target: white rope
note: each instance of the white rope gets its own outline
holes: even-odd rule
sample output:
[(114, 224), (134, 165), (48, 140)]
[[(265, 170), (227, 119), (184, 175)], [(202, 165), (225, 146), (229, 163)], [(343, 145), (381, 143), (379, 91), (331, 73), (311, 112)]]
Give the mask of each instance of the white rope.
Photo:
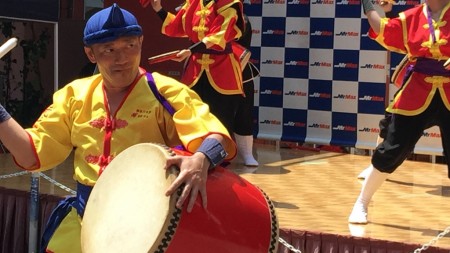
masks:
[(279, 242), (282, 244), (291, 251), (296, 253), (300, 253), (302, 252), (298, 249), (297, 249), (291, 245), (286, 242), (285, 240), (280, 237), (279, 238)]
[(58, 182), (52, 178), (48, 176), (43, 173), (39, 173), (41, 177), (42, 177), (51, 183), (68, 192), (72, 194), (72, 195), (76, 195), (76, 191), (75, 191), (68, 187)]
[(414, 249), (414, 253), (419, 253), (423, 251), (428, 249), (431, 246), (435, 244), (438, 240), (442, 238), (446, 235), (450, 233), (450, 226), (449, 225), (444, 231), (440, 233), (428, 243), (425, 244), (421, 247), (415, 250)]

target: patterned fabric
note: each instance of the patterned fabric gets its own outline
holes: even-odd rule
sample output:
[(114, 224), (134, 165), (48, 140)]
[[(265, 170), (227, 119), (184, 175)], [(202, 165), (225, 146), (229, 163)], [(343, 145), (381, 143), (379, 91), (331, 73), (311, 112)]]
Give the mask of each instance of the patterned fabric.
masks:
[[(450, 56), (450, 47), (447, 45), (450, 40), (450, 18), (449, 3), (441, 13), (440, 20), (436, 22), (428, 18), (427, 7), (423, 4), (399, 14), (398, 18), (382, 20), (381, 29), (378, 35), (371, 31), (369, 35), (384, 47), (394, 52), (407, 54), (413, 63), (419, 58), (433, 59), (436, 61), (442, 60), (441, 66)], [(429, 105), (435, 93), (439, 91), (447, 109), (450, 110), (450, 105), (449, 101), (450, 93), (450, 77), (446, 74), (436, 74), (414, 71), (410, 77), (403, 86), (387, 109), (388, 112), (412, 116), (423, 112)], [(429, 19), (432, 24), (432, 26), (429, 25)]]
[(27, 130), (34, 145), (39, 163), (38, 171), (50, 169), (62, 162), (75, 149), (74, 159), (75, 179), (79, 182), (86, 185), (94, 185), (102, 169), (118, 154), (125, 149), (135, 144), (146, 142), (162, 143), (171, 146), (183, 145), (189, 152), (194, 152), (201, 143), (203, 138), (212, 133), (220, 133), (230, 140), (225, 147), (228, 154), (227, 159), (233, 158), (236, 153), (234, 145), (231, 140), (227, 131), (214, 115), (210, 114), (208, 108), (192, 90), (175, 80), (156, 73), (152, 73), (159, 91), (177, 112), (171, 116), (152, 93), (145, 77), (141, 77), (130, 89), (116, 113), (112, 116), (107, 107), (102, 82), (102, 77), (98, 75), (74, 81), (55, 93), (53, 104), (42, 114), (33, 127)]
[[(187, 37), (194, 43), (201, 42), (212, 45), (209, 49), (219, 51), (225, 50), (230, 42), (240, 37), (243, 29), (242, 10), (242, 3), (237, 0), (222, 0), (214, 1), (188, 0), (176, 15), (169, 13), (164, 21), (162, 29), (163, 34), (173, 37)], [(209, 81), (216, 91), (223, 94), (243, 94), (242, 85), (242, 74), (238, 57), (232, 53), (224, 54), (193, 53), (190, 58), (187, 64), (181, 81), (191, 87), (197, 82), (203, 72), (206, 72)], [(238, 8), (231, 7), (236, 5)]]

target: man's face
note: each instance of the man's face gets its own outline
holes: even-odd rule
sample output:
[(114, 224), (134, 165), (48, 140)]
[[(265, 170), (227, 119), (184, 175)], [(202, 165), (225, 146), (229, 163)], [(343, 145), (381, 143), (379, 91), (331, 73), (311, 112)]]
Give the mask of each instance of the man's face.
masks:
[(141, 56), (143, 36), (131, 36), (127, 37), (121, 37), (113, 41), (104, 43), (94, 44), (89, 47), (85, 47), (85, 51), (90, 61), (97, 64), (99, 71), (103, 75), (104, 84), (107, 88), (116, 89), (126, 88), (132, 83), (138, 74)]

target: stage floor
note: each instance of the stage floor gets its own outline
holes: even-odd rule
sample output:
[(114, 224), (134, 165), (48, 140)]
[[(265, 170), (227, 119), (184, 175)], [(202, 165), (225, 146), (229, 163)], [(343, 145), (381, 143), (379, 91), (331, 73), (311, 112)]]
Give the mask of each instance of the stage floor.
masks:
[[(424, 162), (407, 161), (384, 183), (372, 199), (369, 209), (369, 225), (349, 225), (347, 219), (362, 183), (356, 178), (360, 171), (369, 165), (370, 157), (366, 156), (320, 151), (315, 151), (290, 148), (277, 148), (273, 145), (257, 143), (254, 148), (261, 166), (257, 168), (244, 168), (238, 159), (230, 165), (231, 169), (264, 191), (272, 200), (275, 205), (280, 228), (284, 228), (363, 237), (397, 242), (418, 244), (422, 245), (428, 243), (450, 225), (450, 216), (448, 212), (450, 205), (450, 181), (447, 176), (447, 165)], [(14, 189), (29, 190), (30, 174), (25, 174), (12, 177), (3, 176), (18, 172), (9, 154), (0, 154), (0, 186)], [(44, 174), (71, 189), (75, 189), (70, 167), (70, 157), (65, 163), (50, 171)], [(41, 193), (63, 196), (71, 193), (41, 177), (40, 188)], [(437, 241), (433, 246), (450, 249), (450, 235), (447, 235)]]

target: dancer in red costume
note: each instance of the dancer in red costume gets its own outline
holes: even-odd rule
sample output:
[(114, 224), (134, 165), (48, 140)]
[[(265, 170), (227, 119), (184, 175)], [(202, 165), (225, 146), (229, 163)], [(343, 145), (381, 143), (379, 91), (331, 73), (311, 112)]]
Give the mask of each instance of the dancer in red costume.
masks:
[(405, 79), (403, 85), (386, 110), (392, 114), (387, 130), (386, 137), (382, 143), (378, 145), (372, 157), (372, 163), (374, 168), (367, 177), (349, 218), (349, 223), (367, 224), (368, 205), (373, 195), (386, 179), (407, 157), (414, 149), (416, 143), (422, 135), (424, 130), (434, 125), (439, 126), (441, 133), (444, 152), (448, 165), (450, 164), (449, 150), (450, 146), (450, 71), (444, 67), (445, 61), (450, 58), (450, 47), (448, 43), (450, 39), (450, 0), (429, 0), (425, 3), (400, 13), (398, 18), (382, 19), (375, 10), (370, 0), (362, 0), (363, 8), (371, 27), (369, 35), (384, 47), (394, 52), (407, 54), (414, 66), (409, 77)]
[(161, 6), (161, 0), (140, 0), (141, 6), (146, 7), (151, 5), (153, 9), (162, 20), (162, 33), (171, 37), (186, 37), (193, 43), (189, 48), (181, 50), (177, 56), (176, 61), (186, 61), (184, 71), (181, 78), (181, 82), (187, 85), (197, 92), (205, 103), (209, 105), (212, 113), (218, 117), (226, 127), (231, 134), (234, 130), (235, 118), (241, 98), (244, 94), (242, 80), (242, 71), (238, 56), (232, 52), (232, 44), (241, 37), (244, 30), (243, 8), (241, 0), (189, 0), (184, 3), (176, 14), (169, 13)]

